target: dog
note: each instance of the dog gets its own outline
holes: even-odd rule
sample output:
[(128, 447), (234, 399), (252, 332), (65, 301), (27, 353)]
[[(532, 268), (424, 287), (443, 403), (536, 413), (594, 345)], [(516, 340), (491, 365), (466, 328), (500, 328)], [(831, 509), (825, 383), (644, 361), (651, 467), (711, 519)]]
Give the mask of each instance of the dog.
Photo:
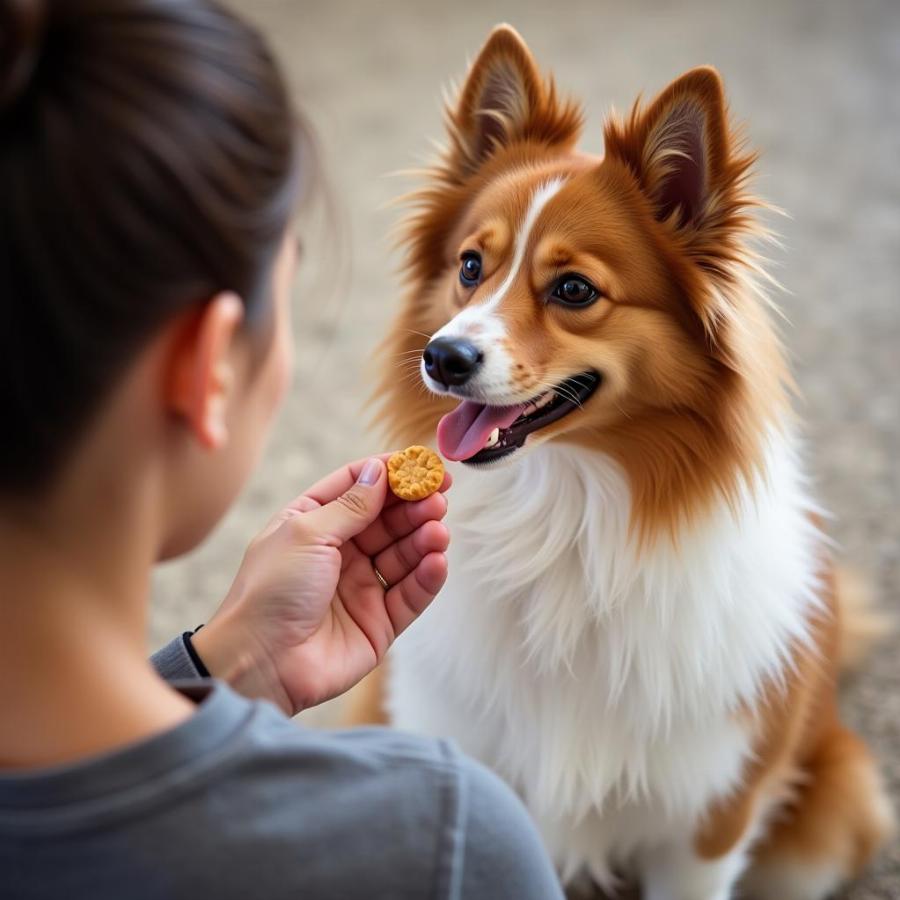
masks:
[(854, 592), (842, 588), (803, 467), (791, 403), (793, 388), (776, 331), (758, 244), (765, 237), (748, 184), (756, 159), (730, 121), (720, 76), (710, 67), (692, 69), (626, 116), (607, 119), (602, 158), (575, 149), (584, 121), (579, 105), (561, 96), (512, 27), (494, 29), (446, 113), (448, 144), (418, 191), (403, 230), (409, 287), (384, 348), (381, 416), (396, 442), (433, 442), (455, 466), (449, 580), (440, 597), (391, 651), (384, 703), (396, 727), (454, 739), (513, 786), (530, 810), (566, 885), (614, 892), (623, 879), (638, 881), (648, 900), (723, 900), (734, 895), (781, 900), (819, 900), (861, 871), (893, 829), (893, 816), (870, 751), (839, 719), (834, 690), (843, 657), (869, 615)]

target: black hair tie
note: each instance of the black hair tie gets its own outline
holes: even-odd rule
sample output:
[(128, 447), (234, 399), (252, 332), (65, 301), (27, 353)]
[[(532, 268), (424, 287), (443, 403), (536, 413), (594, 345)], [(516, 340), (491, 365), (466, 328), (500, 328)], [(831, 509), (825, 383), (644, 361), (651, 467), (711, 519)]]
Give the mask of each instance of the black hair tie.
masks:
[(193, 664), (202, 678), (212, 678), (211, 674), (195, 649), (190, 638), (204, 626), (202, 624), (192, 631), (187, 631), (183, 633), (182, 638), (185, 648)]

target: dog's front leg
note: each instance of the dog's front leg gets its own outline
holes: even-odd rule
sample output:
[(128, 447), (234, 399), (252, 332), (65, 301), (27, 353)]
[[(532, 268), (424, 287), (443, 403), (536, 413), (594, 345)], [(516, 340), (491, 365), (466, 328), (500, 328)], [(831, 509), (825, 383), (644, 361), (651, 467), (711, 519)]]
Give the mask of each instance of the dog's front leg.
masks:
[(731, 900), (732, 890), (746, 865), (746, 856), (742, 846), (735, 847), (722, 856), (712, 859), (700, 858), (690, 842), (677, 841), (668, 845), (655, 848), (643, 854), (641, 868), (642, 900)]

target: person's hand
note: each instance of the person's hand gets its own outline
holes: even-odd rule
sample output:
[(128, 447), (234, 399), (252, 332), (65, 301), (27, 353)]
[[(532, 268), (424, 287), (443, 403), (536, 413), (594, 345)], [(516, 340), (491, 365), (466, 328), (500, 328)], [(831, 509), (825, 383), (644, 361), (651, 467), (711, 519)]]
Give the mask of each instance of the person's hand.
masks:
[[(210, 622), (192, 637), (193, 646), (212, 675), (223, 678), (244, 695), (270, 698), (290, 714), (343, 693), (375, 667), (395, 639), (426, 608), (446, 581), (449, 533), (441, 521), (448, 508), (444, 494), (451, 482), (447, 474), (439, 492), (419, 502), (403, 502), (387, 490), (385, 456), (357, 461), (327, 476), (283, 509), (250, 544), (228, 596)], [(375, 568), (389, 585), (383, 588)]]

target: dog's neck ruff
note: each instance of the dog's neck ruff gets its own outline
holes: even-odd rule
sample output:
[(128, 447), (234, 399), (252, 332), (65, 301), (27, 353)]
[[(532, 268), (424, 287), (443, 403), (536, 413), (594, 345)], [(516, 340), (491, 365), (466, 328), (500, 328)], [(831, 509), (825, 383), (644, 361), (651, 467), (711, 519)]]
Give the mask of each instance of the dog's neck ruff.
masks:
[[(641, 725), (663, 733), (671, 716), (695, 718), (713, 710), (735, 709), (755, 696), (762, 678), (782, 668), (794, 641), (806, 638), (804, 620), (777, 588), (790, 585), (812, 603), (820, 586), (807, 556), (820, 545), (821, 536), (808, 517), (812, 504), (803, 488), (792, 441), (774, 430), (769, 439), (763, 478), (744, 490), (735, 509), (724, 501), (673, 540), (662, 535), (651, 546), (639, 550), (630, 527), (630, 495), (624, 474), (610, 458), (566, 445), (545, 444), (513, 466), (458, 476), (453, 505), (454, 538), (469, 581), (477, 580), (482, 602), (515, 619), (524, 657), (536, 672), (569, 669), (596, 653), (598, 636), (614, 633), (616, 640), (596, 662), (605, 671), (606, 703), (642, 707)], [(760, 620), (764, 618), (773, 657), (760, 671), (757, 648), (752, 646)], [(730, 685), (719, 676), (723, 671), (743, 674)], [(624, 692), (636, 690), (642, 695), (629, 701)], [(645, 711), (656, 711), (649, 722)]]
[[(671, 544), (666, 538), (638, 552), (629, 530), (630, 496), (624, 474), (608, 457), (582, 449), (548, 443), (511, 466), (487, 471), (459, 471), (453, 493), (450, 580), (438, 600), (397, 649), (400, 678), (395, 703), (398, 724), (454, 736), (521, 788), (532, 809), (554, 816), (579, 816), (608, 804), (654, 799), (670, 810), (688, 811), (733, 786), (745, 748), (733, 754), (733, 764), (698, 791), (696, 768), (707, 740), (744, 741), (740, 715), (753, 710), (763, 690), (784, 677), (796, 641), (807, 642), (810, 615), (817, 607), (817, 561), (822, 538), (807, 515), (811, 509), (791, 439), (773, 429), (767, 446), (764, 474), (731, 508), (725, 501)], [(445, 710), (425, 709), (414, 695), (411, 673), (438, 686), (448, 701)]]

